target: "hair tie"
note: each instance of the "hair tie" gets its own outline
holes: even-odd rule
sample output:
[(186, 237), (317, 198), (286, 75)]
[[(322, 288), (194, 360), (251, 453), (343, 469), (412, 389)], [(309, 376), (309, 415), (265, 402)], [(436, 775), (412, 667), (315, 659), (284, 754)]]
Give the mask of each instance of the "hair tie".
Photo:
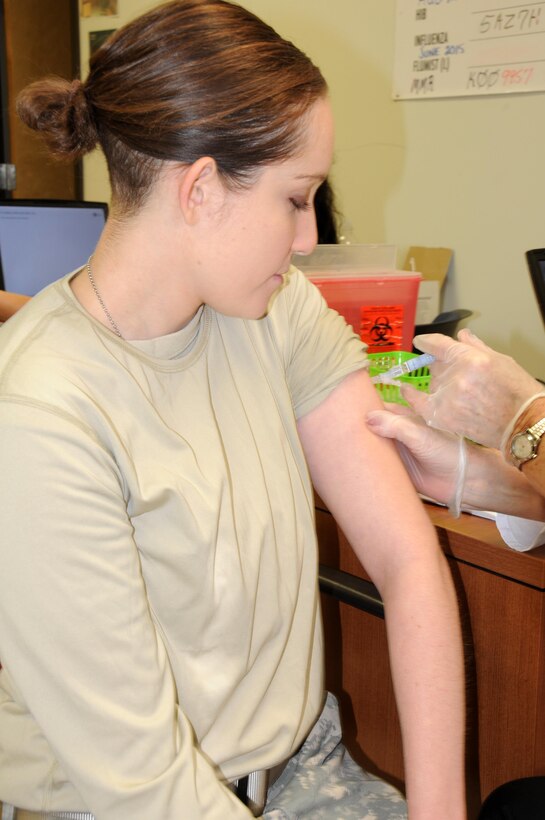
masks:
[(76, 79), (69, 83), (68, 94), (68, 104), (74, 106), (78, 106), (78, 103), (83, 102), (87, 107), (87, 98), (86, 98), (84, 85), (80, 79)]

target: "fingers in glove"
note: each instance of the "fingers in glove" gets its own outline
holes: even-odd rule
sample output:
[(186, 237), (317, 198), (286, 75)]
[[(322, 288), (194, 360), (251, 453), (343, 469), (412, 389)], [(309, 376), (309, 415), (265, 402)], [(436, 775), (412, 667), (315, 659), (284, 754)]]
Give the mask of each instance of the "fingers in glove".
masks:
[(438, 333), (416, 335), (413, 340), (414, 347), (423, 352), (432, 354), (438, 362), (449, 362), (457, 358), (462, 351), (463, 347), (460, 343), (448, 336)]

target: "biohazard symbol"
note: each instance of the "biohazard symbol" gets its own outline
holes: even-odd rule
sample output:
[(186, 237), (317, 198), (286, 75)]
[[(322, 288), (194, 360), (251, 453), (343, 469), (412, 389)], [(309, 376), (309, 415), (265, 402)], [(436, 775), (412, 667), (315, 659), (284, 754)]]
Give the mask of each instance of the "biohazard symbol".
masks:
[(373, 342), (374, 343), (383, 345), (388, 344), (393, 333), (393, 329), (387, 316), (383, 315), (376, 318), (373, 325), (370, 330), (370, 336)]

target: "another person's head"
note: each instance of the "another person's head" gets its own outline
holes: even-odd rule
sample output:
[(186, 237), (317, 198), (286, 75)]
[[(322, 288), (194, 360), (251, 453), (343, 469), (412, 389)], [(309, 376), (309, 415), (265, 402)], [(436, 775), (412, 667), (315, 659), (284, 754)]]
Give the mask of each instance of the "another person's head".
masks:
[(226, 187), (234, 188), (250, 186), (258, 168), (282, 162), (298, 153), (305, 116), (328, 90), (321, 74), (306, 55), (247, 10), (224, 0), (175, 0), (155, 8), (118, 30), (91, 58), (89, 75), (83, 83), (50, 77), (29, 86), (17, 99), (18, 114), (27, 125), (42, 133), (51, 151), (61, 158), (76, 159), (100, 145), (106, 155), (112, 190), (112, 205), (118, 216), (130, 215), (144, 204), (164, 163), (191, 164), (203, 156), (213, 157)]
[(318, 244), (337, 244), (339, 241), (338, 221), (338, 212), (336, 207), (334, 191), (328, 178), (326, 178), (317, 189), (314, 201), (314, 205), (317, 225)]

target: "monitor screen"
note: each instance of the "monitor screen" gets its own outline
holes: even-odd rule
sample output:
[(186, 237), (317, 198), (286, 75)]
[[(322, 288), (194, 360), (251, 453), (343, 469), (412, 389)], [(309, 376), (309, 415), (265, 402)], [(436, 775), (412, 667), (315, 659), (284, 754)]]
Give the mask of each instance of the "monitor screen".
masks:
[(107, 203), (54, 200), (15, 200), (0, 200), (0, 287), (8, 291), (33, 296), (44, 287), (85, 263), (94, 250), (105, 223), (107, 215)]
[(538, 304), (540, 309), (543, 321), (545, 324), (545, 248), (541, 249), (533, 249), (526, 252), (526, 258)]

